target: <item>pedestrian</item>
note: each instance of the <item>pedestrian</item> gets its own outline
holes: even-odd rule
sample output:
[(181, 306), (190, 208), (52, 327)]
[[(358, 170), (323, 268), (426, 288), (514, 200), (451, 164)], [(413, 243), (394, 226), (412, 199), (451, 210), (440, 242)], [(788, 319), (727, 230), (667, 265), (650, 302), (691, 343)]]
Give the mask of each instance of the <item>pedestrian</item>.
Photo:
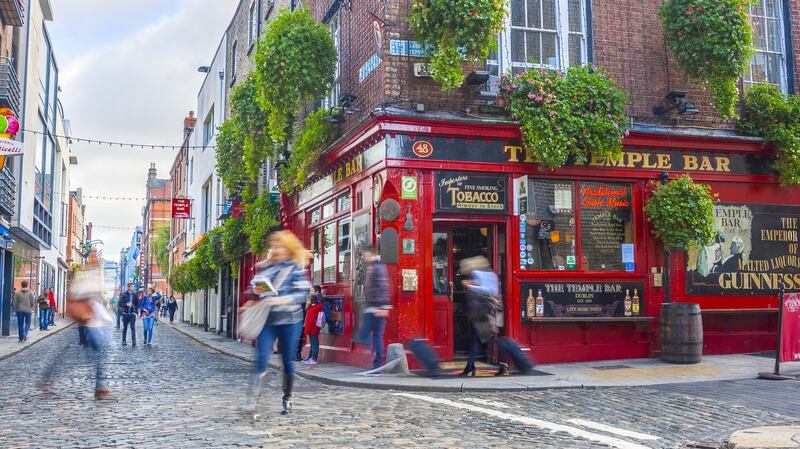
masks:
[[(311, 294), (311, 304), (307, 311), (305, 319), (304, 332), (308, 337), (310, 344), (310, 350), (308, 358), (304, 359), (303, 363), (309, 365), (314, 365), (318, 363), (319, 349), (319, 336), (321, 328), (324, 324), (325, 315), (321, 295)], [(319, 285), (313, 288), (318, 289)]]
[(47, 293), (47, 289), (44, 289), (38, 297), (37, 300), (38, 309), (39, 325), (39, 330), (48, 330), (49, 318), (49, 311), (50, 305)]
[[(498, 333), (494, 317), (499, 307), (499, 301), (497, 297), (499, 293), (499, 281), (497, 276), (492, 270), (488, 260), (481, 255), (461, 260), (460, 265), (461, 274), (467, 279), (463, 281), (467, 292), (467, 317), (470, 321), (469, 346), (469, 356), (467, 364), (460, 375), (465, 376), (476, 376), (475, 361), (479, 347), (483, 344), (491, 344)], [(509, 374), (508, 365), (500, 360), (500, 369), (495, 375), (505, 375)]]
[(170, 296), (167, 302), (167, 311), (168, 309), (170, 323), (172, 324), (174, 320), (174, 316), (176, 312), (178, 307), (177, 302), (172, 294)]
[(48, 299), (50, 307), (49, 310), (49, 325), (55, 326), (55, 322), (54, 319), (55, 315), (58, 311), (57, 305), (54, 294), (52, 288), (47, 288), (48, 295)]
[(20, 290), (14, 293), (12, 308), (16, 314), (18, 327), (18, 334), (19, 342), (26, 341), (31, 323), (31, 315), (36, 304), (33, 293), (28, 288), (28, 281), (22, 281)]
[(113, 301), (116, 320), (116, 329), (120, 329), (121, 325), (122, 316), (120, 307), (119, 306), (119, 297), (118, 297)]
[(118, 303), (118, 309), (123, 321), (122, 344), (123, 346), (127, 345), (127, 333), (130, 327), (132, 346), (136, 347), (136, 333), (135, 329), (136, 315), (139, 303), (138, 295), (134, 291), (134, 284), (129, 282), (127, 291), (121, 294)]
[(144, 345), (149, 346), (152, 344), (152, 339), (155, 322), (157, 318), (158, 309), (157, 304), (161, 299), (161, 295), (155, 291), (154, 287), (150, 287), (148, 291), (148, 295), (144, 296), (140, 304), (140, 315), (142, 319), (144, 341)]
[[(387, 269), (379, 260), (378, 253), (374, 247), (368, 245), (362, 247), (360, 251), (363, 260), (366, 266), (366, 275), (364, 287), (365, 304), (360, 327), (354, 340), (355, 344), (371, 345), (375, 355), (373, 361), (373, 369), (379, 368), (383, 361), (383, 336), (388, 315), (391, 308), (390, 290)], [(370, 342), (370, 333), (372, 337)]]
[[(68, 312), (85, 330), (86, 344), (91, 351), (90, 355), (93, 359), (95, 367), (95, 391), (94, 395), (96, 399), (105, 399), (110, 397), (111, 393), (107, 385), (105, 374), (106, 353), (112, 327), (114, 323), (113, 319), (101, 303), (103, 287), (102, 282), (102, 273), (98, 264), (92, 264), (77, 272), (70, 290)], [(51, 368), (47, 373), (53, 373)]]
[(302, 305), (309, 293), (311, 286), (305, 270), (307, 252), (297, 237), (289, 231), (279, 231), (271, 235), (269, 239), (270, 250), (268, 259), (257, 266), (258, 272), (251, 283), (253, 293), (257, 296), (256, 300), (249, 301), (244, 306), (243, 314), (247, 314), (249, 308), (254, 307), (256, 302), (267, 301), (262, 305), (269, 306), (269, 312), (263, 326), (256, 340), (256, 360), (250, 386), (250, 409), (255, 411), (260, 393), (262, 379), (266, 372), (273, 343), (276, 339), (280, 342), (280, 351), (283, 363), (283, 383), (282, 414), (289, 414), (293, 408), (291, 401), (294, 379), (297, 345), (302, 328)]

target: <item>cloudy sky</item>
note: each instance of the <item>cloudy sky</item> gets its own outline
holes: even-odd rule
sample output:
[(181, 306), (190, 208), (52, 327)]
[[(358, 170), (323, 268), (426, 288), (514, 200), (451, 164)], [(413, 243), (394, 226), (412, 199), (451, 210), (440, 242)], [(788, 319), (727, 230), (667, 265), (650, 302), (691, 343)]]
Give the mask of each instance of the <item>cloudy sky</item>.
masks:
[[(74, 137), (138, 143), (179, 145), (182, 140), (183, 119), (190, 110), (196, 110), (197, 94), (205, 75), (196, 71), (198, 66), (209, 64), (236, 7), (237, 0), (51, 0), (55, 20), (47, 24), (60, 72), (61, 100)], [(167, 178), (177, 150), (134, 150), (75, 143), (72, 150), (79, 160), (71, 174), (71, 190), (81, 186), (86, 195), (102, 195), (144, 197), (147, 172), (151, 162), (156, 163), (159, 177)], [(116, 201), (85, 199), (87, 220), (104, 227), (131, 227), (142, 222), (141, 211), (145, 201)], [(96, 228), (93, 237), (104, 241), (103, 254), (108, 259), (117, 261), (121, 247), (129, 245), (132, 229), (119, 230)]]

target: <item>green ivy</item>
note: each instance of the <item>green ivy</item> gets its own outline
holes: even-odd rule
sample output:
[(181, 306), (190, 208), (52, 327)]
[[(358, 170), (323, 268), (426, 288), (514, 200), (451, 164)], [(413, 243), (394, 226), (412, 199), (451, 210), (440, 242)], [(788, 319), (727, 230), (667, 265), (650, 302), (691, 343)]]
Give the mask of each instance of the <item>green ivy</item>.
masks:
[(710, 92), (714, 106), (724, 118), (732, 118), (736, 116), (735, 106), (738, 100), (738, 89), (737, 85), (740, 75), (745, 71), (752, 52), (752, 30), (748, 15), (749, 0), (667, 0), (658, 12), (664, 29), (667, 46), (680, 67), (690, 75), (704, 83)]
[(326, 110), (318, 110), (308, 115), (297, 135), (288, 160), (281, 170), (281, 188), (283, 192), (291, 193), (305, 186), (314, 164), (318, 159), (323, 150), (327, 148), (333, 140), (337, 130), (336, 126), (323, 120), (323, 118), (331, 114)]
[(208, 233), (202, 238), (195, 251), (195, 255), (190, 261), (192, 284), (200, 290), (211, 288), (217, 285), (218, 253), (219, 251), (216, 244), (220, 243), (213, 233)]
[(228, 192), (235, 194), (241, 190), (246, 181), (242, 167), (244, 163), (244, 143), (240, 135), (237, 130), (237, 127), (233, 118), (228, 118), (218, 129), (218, 133), (216, 139), (216, 172)]
[(248, 238), (251, 252), (260, 255), (265, 254), (268, 248), (268, 240), (271, 228), (279, 224), (279, 209), (277, 204), (270, 204), (269, 193), (265, 192), (257, 197), (253, 202), (245, 205), (245, 216), (244, 231)]
[(328, 30), (325, 26), (316, 22), (310, 10), (306, 8), (298, 8), (294, 12), (285, 7), (269, 25), (264, 37), (258, 44), (256, 55), (256, 73), (259, 87), (258, 98), (264, 110), (270, 111), (268, 126), (270, 135), (277, 141), (284, 142), (288, 140), (288, 133), (299, 110), (308, 103), (317, 99), (328, 93), (334, 80), (334, 74), (337, 57), (336, 48)]
[(179, 293), (187, 293), (198, 290), (192, 283), (191, 267), (188, 261), (174, 267), (170, 273), (169, 282), (172, 288)]
[(505, 14), (507, 0), (476, 0), (464, 1), (442, 0), (413, 0), (409, 21), (416, 37), (431, 53), (431, 68), (433, 79), (441, 84), (443, 91), (447, 92), (459, 87), (464, 80), (462, 63), (465, 55), (472, 61), (485, 60), (491, 50), (497, 47), (497, 36), (501, 31)]
[(234, 277), (238, 276), (239, 267), (239, 263), (242, 256), (247, 253), (249, 246), (247, 236), (244, 231), (245, 227), (245, 218), (227, 218), (222, 225), (222, 251), (226, 260), (232, 264), (231, 271)]
[(663, 184), (659, 184), (647, 200), (645, 210), (648, 221), (652, 224), (652, 229), (655, 236), (661, 240), (667, 250), (676, 249), (687, 249), (691, 247), (700, 247), (708, 244), (715, 236), (715, 220), (713, 212), (713, 205), (717, 195), (711, 193), (711, 186), (695, 183), (687, 174)]
[(626, 128), (627, 116), (624, 110), (628, 98), (604, 70), (590, 66), (574, 66), (563, 75), (560, 71), (534, 70), (515, 75), (504, 74), (500, 77), (499, 86), (501, 94), (507, 97), (510, 110), (515, 118), (520, 121), (523, 144), (537, 159), (554, 168), (560, 167), (569, 162), (584, 163), (591, 157), (618, 159), (622, 153), (622, 139), (627, 132)]
[(758, 84), (748, 90), (745, 96), (742, 118), (739, 122), (739, 131), (745, 134), (762, 137), (776, 146), (776, 166), (783, 186), (800, 184), (800, 97), (793, 95), (784, 95), (777, 86), (769, 84)]
[(166, 224), (156, 225), (155, 234), (155, 238), (153, 242), (154, 253), (158, 264), (162, 272), (169, 272), (169, 257), (170, 229)]

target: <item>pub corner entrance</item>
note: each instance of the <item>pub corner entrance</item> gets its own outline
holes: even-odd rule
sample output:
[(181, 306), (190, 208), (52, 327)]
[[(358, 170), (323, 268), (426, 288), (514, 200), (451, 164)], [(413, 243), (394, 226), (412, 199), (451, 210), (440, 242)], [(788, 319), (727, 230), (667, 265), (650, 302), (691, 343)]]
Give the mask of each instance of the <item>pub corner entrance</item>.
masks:
[(466, 316), (466, 293), (460, 269), (460, 261), (469, 257), (482, 256), (487, 258), (500, 280), (501, 297), (505, 298), (504, 274), (506, 263), (506, 233), (504, 224), (466, 222), (457, 223), (435, 223), (432, 239), (433, 251), (433, 344), (444, 359), (449, 360), (467, 355), (470, 324)]

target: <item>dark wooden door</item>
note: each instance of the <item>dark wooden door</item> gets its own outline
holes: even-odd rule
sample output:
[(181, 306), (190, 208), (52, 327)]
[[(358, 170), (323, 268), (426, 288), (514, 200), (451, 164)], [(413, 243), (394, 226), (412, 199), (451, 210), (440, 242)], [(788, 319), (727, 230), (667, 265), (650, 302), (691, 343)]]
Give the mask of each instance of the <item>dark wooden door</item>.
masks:
[(452, 242), (450, 235), (450, 229), (445, 227), (435, 227), (433, 235), (433, 290), (433, 339), (432, 343), (443, 360), (449, 360), (453, 358), (453, 314), (452, 291), (452, 268), (451, 264)]

